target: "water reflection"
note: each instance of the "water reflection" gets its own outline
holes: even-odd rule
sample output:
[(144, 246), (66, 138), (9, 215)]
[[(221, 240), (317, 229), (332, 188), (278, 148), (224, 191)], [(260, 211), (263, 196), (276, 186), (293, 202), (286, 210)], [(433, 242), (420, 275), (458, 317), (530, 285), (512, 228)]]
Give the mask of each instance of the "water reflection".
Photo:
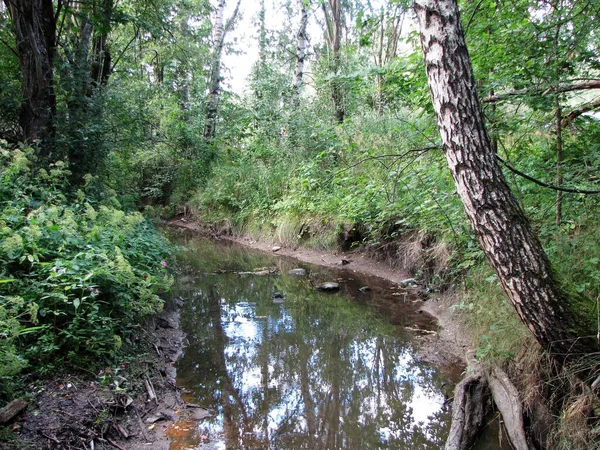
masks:
[[(284, 274), (274, 277), (213, 273), (227, 263), (229, 270), (250, 270), (278, 263), (269, 256), (229, 246), (215, 248), (213, 244), (201, 242), (186, 257), (186, 276), (182, 277), (177, 293), (187, 301), (182, 314), (182, 326), (190, 342), (177, 365), (178, 383), (191, 391), (187, 400), (211, 411), (213, 416), (198, 423), (179, 444), (179, 448), (240, 449), (441, 449), (449, 428), (450, 414), (444, 404), (452, 382), (428, 364), (419, 360), (413, 346), (401, 327), (390, 324), (373, 308), (354, 300), (343, 293), (333, 295), (314, 292), (307, 279), (286, 275), (289, 264), (278, 260)], [(283, 303), (273, 303), (274, 292), (282, 292), (285, 297)], [(321, 274), (323, 269), (308, 268)]]

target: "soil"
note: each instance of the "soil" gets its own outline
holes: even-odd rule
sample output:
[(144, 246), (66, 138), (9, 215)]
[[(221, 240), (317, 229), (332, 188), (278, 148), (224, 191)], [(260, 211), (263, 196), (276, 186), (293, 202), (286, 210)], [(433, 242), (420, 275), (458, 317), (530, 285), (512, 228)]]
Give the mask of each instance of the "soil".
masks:
[[(26, 410), (8, 424), (0, 435), (0, 450), (91, 449), (168, 450), (170, 445), (169, 435), (177, 436), (178, 424), (205, 412), (194, 405), (186, 403), (175, 383), (174, 363), (182, 351), (184, 336), (179, 329), (179, 309), (182, 301), (177, 299), (166, 305), (161, 314), (149, 321), (138, 338), (145, 354), (130, 363), (104, 369), (101, 374), (86, 373), (84, 369), (78, 375), (62, 374), (40, 386), (32, 384), (29, 404)], [(343, 266), (347, 270), (382, 278), (398, 285), (413, 275), (389, 266), (368, 256), (359, 249), (348, 252), (291, 247), (272, 241), (259, 241), (243, 236), (234, 236), (228, 233), (216, 233), (184, 218), (177, 218), (165, 224), (205, 234), (217, 239), (225, 239), (262, 251), (290, 257), (312, 264), (333, 268)], [(455, 302), (452, 292), (425, 296), (421, 310), (437, 318), (438, 327), (434, 334), (421, 335), (420, 357), (441, 367), (465, 367), (465, 355), (469, 349), (469, 340), (458, 318), (449, 307)], [(7, 442), (2, 442), (2, 437), (7, 435), (7, 426), (15, 437)], [(156, 399), (150, 399), (150, 390), (155, 391)]]
[[(76, 375), (67, 373), (58, 375), (51, 381), (31, 386), (33, 398), (24, 412), (7, 425), (13, 431), (14, 437), (3, 443), (0, 437), (0, 450), (89, 449), (99, 450), (112, 449), (136, 450), (141, 449), (168, 450), (170, 445), (165, 431), (183, 416), (193, 413), (193, 408), (188, 408), (175, 384), (175, 369), (173, 365), (181, 352), (184, 335), (179, 329), (179, 299), (167, 303), (162, 313), (148, 321), (138, 338), (142, 354), (133, 361), (106, 368), (96, 374), (81, 370)], [(157, 400), (149, 399), (149, 390), (153, 390)]]

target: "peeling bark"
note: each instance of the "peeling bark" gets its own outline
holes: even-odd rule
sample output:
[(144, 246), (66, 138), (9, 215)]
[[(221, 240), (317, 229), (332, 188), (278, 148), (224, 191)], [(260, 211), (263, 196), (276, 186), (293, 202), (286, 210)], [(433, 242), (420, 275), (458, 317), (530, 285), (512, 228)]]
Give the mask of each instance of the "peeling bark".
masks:
[(421, 40), (429, 86), (447, 161), (465, 210), (480, 244), (496, 273), (503, 288), (521, 319), (541, 345), (560, 362), (577, 360), (599, 349), (591, 322), (580, 304), (574, 309), (571, 304), (579, 299), (567, 293), (552, 270), (549, 260), (521, 208), (506, 182), (493, 150), (476, 93), (475, 82), (460, 20), (456, 0), (418, 0), (414, 5), (419, 23)]

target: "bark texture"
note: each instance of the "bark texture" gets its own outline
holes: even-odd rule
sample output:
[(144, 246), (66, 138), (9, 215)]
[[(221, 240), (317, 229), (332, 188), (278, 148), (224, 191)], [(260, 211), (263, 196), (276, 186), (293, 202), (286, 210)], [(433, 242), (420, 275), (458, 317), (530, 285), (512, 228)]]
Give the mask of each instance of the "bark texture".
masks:
[(456, 386), (453, 407), (453, 411), (451, 428), (445, 446), (445, 450), (465, 450), (471, 447), (483, 423), (486, 410), (486, 399), (488, 391), (488, 386), (487, 381), (481, 368), (476, 368), (473, 373), (466, 377)]
[(52, 0), (5, 0), (11, 19), (13, 28), (16, 38), (18, 57), (23, 78), (22, 83), (22, 104), (20, 116), (20, 123), (25, 141), (43, 140), (43, 144), (41, 148), (43, 157), (49, 155), (49, 146), (45, 139), (54, 135), (54, 127), (53, 120), (56, 110), (56, 98), (54, 88), (53, 65), (56, 49), (56, 24)]
[(488, 382), (496, 405), (502, 416), (505, 428), (514, 450), (529, 450), (529, 445), (527, 441), (523, 417), (523, 409), (517, 388), (513, 385), (508, 376), (504, 371), (498, 368), (494, 368), (492, 372), (488, 377)]
[(203, 135), (205, 139), (211, 139), (215, 137), (216, 133), (216, 126), (221, 85), (221, 58), (226, 34), (232, 26), (237, 16), (241, 0), (238, 0), (234, 11), (230, 19), (225, 24), (224, 17), (224, 13), (226, 4), (226, 0), (219, 0), (216, 11), (214, 26), (213, 42), (212, 63), (209, 84), (209, 88)]
[(331, 68), (334, 76), (331, 82), (331, 87), (332, 91), (331, 95), (333, 103), (335, 119), (337, 123), (343, 123), (346, 112), (343, 87), (341, 83), (337, 78), (341, 65), (341, 55), (340, 55), (342, 31), (342, 8), (340, 0), (328, 0), (327, 7), (324, 1), (321, 3), (326, 25), (326, 35), (328, 43), (332, 52), (332, 64)]
[(476, 93), (474, 77), (455, 0), (418, 0), (414, 5), (417, 15), (429, 86), (447, 161), (460, 197), (475, 234), (519, 316), (541, 345), (559, 361), (574, 360), (599, 349), (589, 319), (579, 309), (570, 308), (570, 302), (575, 300), (561, 286), (539, 241), (533, 231), (522, 209), (505, 181), (485, 127), (483, 114)]
[(297, 36), (296, 64), (294, 74), (293, 87), (297, 102), (299, 101), (300, 93), (303, 82), (304, 68), (306, 56), (307, 38), (308, 8), (305, 2), (301, 0), (301, 18)]

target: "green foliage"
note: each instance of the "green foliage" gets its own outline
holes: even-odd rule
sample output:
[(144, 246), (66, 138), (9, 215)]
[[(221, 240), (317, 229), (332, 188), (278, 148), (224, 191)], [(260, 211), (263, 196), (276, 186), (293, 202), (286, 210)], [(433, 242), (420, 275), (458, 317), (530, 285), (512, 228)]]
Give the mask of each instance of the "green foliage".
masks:
[(508, 360), (512, 359), (519, 353), (530, 334), (518, 317), (512, 306), (508, 303), (496, 277), (486, 262), (480, 262), (477, 266), (473, 267), (466, 278), (464, 288), (460, 294), (460, 301), (452, 307), (463, 319), (472, 339), (478, 346), (475, 350), (475, 356), (479, 361), (492, 362), (502, 365)]
[(0, 319), (4, 330), (0, 344), (3, 360), (10, 363), (2, 367), (0, 377), (16, 373), (24, 367), (27, 360), (50, 367), (57, 357), (73, 362), (102, 362), (115, 356), (122, 344), (143, 317), (162, 309), (160, 294), (170, 289), (171, 278), (167, 271), (165, 259), (169, 254), (169, 245), (139, 213), (126, 214), (117, 208), (113, 197), (100, 202), (81, 190), (71, 199), (63, 193), (69, 174), (67, 166), (57, 161), (48, 171), (35, 169), (33, 151), (29, 148), (11, 151), (1, 148), (2, 168), (0, 184)]

